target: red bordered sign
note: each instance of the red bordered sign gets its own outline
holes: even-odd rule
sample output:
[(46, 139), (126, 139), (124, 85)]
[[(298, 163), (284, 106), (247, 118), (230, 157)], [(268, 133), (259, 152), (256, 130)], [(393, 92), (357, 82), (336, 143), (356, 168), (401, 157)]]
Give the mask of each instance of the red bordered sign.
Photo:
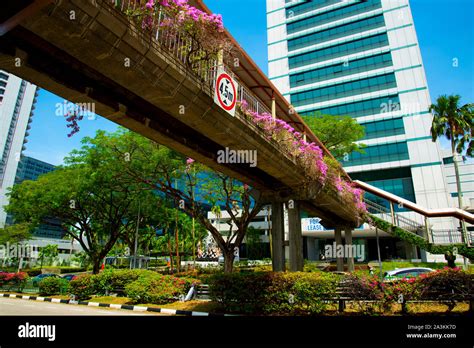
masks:
[(215, 86), (214, 101), (223, 109), (233, 116), (235, 115), (235, 110), (237, 98), (237, 84), (235, 80), (222, 69), (219, 69), (217, 74)]

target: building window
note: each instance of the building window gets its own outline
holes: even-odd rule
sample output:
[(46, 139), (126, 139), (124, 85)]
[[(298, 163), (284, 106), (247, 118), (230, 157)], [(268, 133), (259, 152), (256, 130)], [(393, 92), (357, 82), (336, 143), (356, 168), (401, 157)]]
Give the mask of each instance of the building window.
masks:
[(453, 164), (454, 162), (453, 156), (449, 156), (451, 157), (447, 157), (443, 158), (443, 162), (445, 165), (449, 164)]
[(290, 34), (330, 22), (335, 21), (355, 15), (361, 13), (376, 9), (381, 7), (381, 0), (373, 0), (368, 2), (362, 2), (351, 4), (349, 3), (346, 7), (339, 8), (310, 17), (287, 24), (287, 33)]
[(325, 114), (339, 116), (349, 116), (355, 118), (360, 116), (364, 116), (385, 113), (393, 111), (400, 110), (400, 101), (398, 95), (391, 95), (391, 96), (369, 99), (352, 103), (347, 103), (343, 104), (299, 113), (301, 115), (305, 115), (305, 116), (317, 114)]
[[(378, 188), (410, 201), (416, 203), (415, 194), (410, 167), (401, 167), (399, 168), (389, 169), (374, 171), (359, 172), (350, 174), (351, 178), (355, 180), (360, 180)], [(379, 197), (369, 193), (365, 193), (365, 198), (373, 202), (390, 209), (388, 201)], [(394, 206), (395, 211), (406, 211), (406, 209), (396, 204)]]
[(296, 4), (287, 8), (286, 11), (286, 17), (289, 18), (314, 10), (339, 2), (339, 0), (311, 0), (309, 1), (304, 1), (306, 2)]
[(405, 160), (409, 159), (408, 147), (406, 142), (398, 142), (396, 143), (384, 144), (369, 146), (363, 149), (364, 153), (363, 154), (356, 152), (351, 153), (348, 160), (343, 162), (342, 163), (344, 167), (369, 164), (397, 161)]
[(292, 69), (307, 65), (316, 63), (331, 59), (365, 51), (371, 49), (387, 46), (389, 45), (387, 33), (384, 33), (359, 39), (313, 51), (289, 57), (289, 68)]
[(383, 15), (379, 15), (377, 16), (371, 17), (335, 27), (293, 39), (288, 40), (288, 51), (291, 51), (323, 42), (365, 31), (385, 26)]
[(296, 74), (290, 75), (290, 87), (296, 87), (321, 81), (358, 73), (377, 69), (393, 65), (390, 52), (385, 53), (363, 58), (353, 60), (345, 62), (341, 62), (337, 64)]
[(401, 118), (397, 118), (365, 123), (361, 124), (365, 129), (365, 135), (363, 139), (369, 139), (385, 137), (399, 135), (405, 133), (404, 127), (403, 118), (399, 117)]
[(367, 93), (383, 90), (396, 87), (395, 74), (392, 73), (386, 74), (349, 82), (341, 83), (325, 87), (297, 93), (291, 94), (291, 103), (295, 106), (301, 106), (328, 100), (340, 98)]

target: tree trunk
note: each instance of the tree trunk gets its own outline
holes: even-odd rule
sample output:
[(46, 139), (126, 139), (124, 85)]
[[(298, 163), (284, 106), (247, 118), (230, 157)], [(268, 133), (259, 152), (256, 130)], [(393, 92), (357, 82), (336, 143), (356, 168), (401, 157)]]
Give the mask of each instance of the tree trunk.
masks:
[(234, 253), (234, 249), (233, 248), (230, 250), (225, 250), (223, 254), (224, 258), (224, 273), (232, 273), (233, 269), (233, 262), (235, 257)]
[(180, 261), (179, 246), (178, 227), (178, 214), (176, 210), (176, 217), (175, 224), (176, 222), (175, 233), (175, 237), (176, 255), (176, 266), (177, 272), (180, 272)]
[(94, 256), (95, 257), (91, 257), (91, 258), (93, 265), (93, 274), (98, 274), (100, 272), (100, 268), (101, 258)]
[(461, 210), (462, 208), (462, 192), (460, 180), (459, 170), (458, 163), (456, 157), (457, 157), (457, 153), (455, 150), (455, 145), (453, 140), (451, 140), (451, 146), (453, 158), (453, 162), (455, 171), (455, 176), (457, 189), (458, 199), (458, 206)]
[[(455, 147), (454, 139), (452, 137), (451, 142), (451, 147), (453, 158), (453, 164), (454, 164), (456, 184), (457, 188), (458, 204), (459, 209), (463, 209), (462, 204), (462, 191), (460, 179), (459, 170), (457, 159), (457, 153)], [(463, 244), (469, 245), (469, 241), (468, 238), (466, 225), (464, 220), (460, 220), (461, 236), (461, 240)], [(464, 255), (464, 269), (467, 270), (467, 260)]]

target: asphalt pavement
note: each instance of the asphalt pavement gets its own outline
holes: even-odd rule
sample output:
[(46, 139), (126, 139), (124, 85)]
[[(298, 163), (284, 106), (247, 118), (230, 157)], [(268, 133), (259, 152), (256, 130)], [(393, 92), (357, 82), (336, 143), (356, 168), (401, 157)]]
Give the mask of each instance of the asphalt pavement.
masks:
[(101, 307), (94, 307), (81, 305), (63, 304), (11, 298), (0, 298), (0, 315), (9, 316), (59, 316), (63, 315), (68, 316), (129, 316), (156, 315), (168, 315), (164, 313), (145, 312), (119, 309), (113, 309)]

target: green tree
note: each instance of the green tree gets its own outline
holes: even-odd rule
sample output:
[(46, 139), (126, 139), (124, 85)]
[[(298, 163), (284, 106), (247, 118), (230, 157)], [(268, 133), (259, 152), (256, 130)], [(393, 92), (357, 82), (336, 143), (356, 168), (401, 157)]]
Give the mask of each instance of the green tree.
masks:
[[(31, 224), (27, 223), (17, 223), (19, 224), (10, 225), (0, 229), (0, 244), (5, 246), (9, 244), (17, 247), (24, 242), (29, 240), (32, 236), (32, 228)], [(17, 257), (14, 259), (18, 259), (18, 267), (20, 270), (21, 266), (21, 257)], [(2, 266), (4, 266), (6, 261), (6, 254), (2, 261)]]
[(48, 265), (53, 265), (53, 264), (55, 260), (58, 256), (59, 254), (58, 249), (58, 245), (54, 244), (50, 244), (43, 247), (39, 250), (40, 266), (42, 269), (45, 258)]
[(365, 145), (357, 142), (364, 137), (365, 133), (363, 125), (358, 124), (356, 120), (348, 116), (335, 116), (316, 113), (313, 115), (303, 116), (303, 119), (313, 132), (321, 141), (325, 146), (336, 158), (340, 159), (354, 151), (362, 153)]
[[(139, 182), (148, 186), (150, 190), (161, 191), (174, 202), (174, 206), (178, 208), (188, 215), (193, 217), (209, 231), (222, 252), (225, 260), (224, 265), (225, 272), (231, 272), (233, 268), (234, 249), (240, 246), (245, 235), (249, 223), (255, 217), (262, 207), (262, 203), (250, 196), (251, 188), (235, 180), (196, 163), (191, 164), (181, 155), (152, 141), (131, 132), (121, 130), (112, 134), (98, 134), (91, 142), (99, 148), (115, 152), (116, 158), (123, 159), (122, 177), (118, 180), (135, 184)], [(208, 204), (212, 206), (219, 205), (229, 214), (231, 221), (236, 228), (226, 237), (222, 236), (207, 217)], [(179, 243), (175, 233), (175, 246)]]
[[(467, 156), (473, 157), (473, 150), (474, 136), (473, 132), (474, 114), (474, 104), (470, 104), (460, 105), (461, 96), (457, 95), (443, 95), (438, 97), (436, 103), (431, 105), (429, 109), (433, 116), (431, 131), (432, 139), (434, 143), (439, 137), (446, 137), (450, 142), (453, 159), (457, 189), (458, 203), (459, 208), (463, 209), (462, 200), (462, 191), (459, 173), (458, 157), (465, 151)], [(461, 224), (465, 242), (467, 236), (465, 223), (462, 220)]]
[(101, 154), (99, 149), (92, 148), (88, 153), (77, 153), (66, 160), (69, 165), (42, 176), (35, 181), (25, 181), (13, 187), (10, 194), (10, 204), (6, 207), (7, 211), (14, 214), (16, 220), (20, 222), (29, 222), (36, 226), (40, 224), (46, 216), (54, 216), (60, 219), (68, 234), (78, 242), (89, 256), (93, 264), (93, 272), (98, 273), (103, 259), (112, 248), (123, 231), (135, 224), (135, 211), (129, 208), (143, 195), (149, 195), (150, 191), (144, 191), (140, 185), (124, 184), (117, 181), (116, 174), (121, 168)]
[(18, 244), (28, 240), (32, 237), (31, 226), (29, 223), (17, 223), (19, 224), (10, 225), (0, 229), (0, 244), (8, 244), (6, 243), (14, 244)]

